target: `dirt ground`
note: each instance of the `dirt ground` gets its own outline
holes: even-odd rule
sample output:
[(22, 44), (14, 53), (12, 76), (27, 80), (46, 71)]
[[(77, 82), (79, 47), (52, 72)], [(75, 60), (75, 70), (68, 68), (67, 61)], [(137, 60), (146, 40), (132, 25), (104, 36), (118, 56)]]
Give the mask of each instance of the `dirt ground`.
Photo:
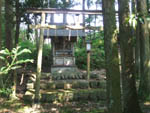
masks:
[(60, 103), (56, 102), (52, 103), (41, 103), (38, 108), (36, 107), (34, 106), (36, 105), (29, 103), (31, 104), (25, 104), (23, 100), (19, 99), (20, 100), (9, 100), (2, 98), (0, 100), (0, 113), (105, 113), (103, 112), (107, 109), (106, 108), (103, 104), (103, 102), (96, 102), (98, 103), (90, 102), (70, 102)]

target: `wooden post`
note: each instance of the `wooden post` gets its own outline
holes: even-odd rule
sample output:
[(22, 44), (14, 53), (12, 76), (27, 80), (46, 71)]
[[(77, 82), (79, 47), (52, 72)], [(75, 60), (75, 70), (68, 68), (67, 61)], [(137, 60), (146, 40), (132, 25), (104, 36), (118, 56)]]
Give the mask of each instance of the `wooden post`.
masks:
[[(43, 47), (44, 33), (44, 28), (41, 28), (40, 33), (40, 37), (39, 44), (38, 48), (39, 46), (38, 50), (37, 63), (37, 73), (36, 77), (35, 90), (35, 98), (34, 99), (35, 103), (39, 103), (40, 97), (40, 79), (41, 75), (42, 61), (42, 57)], [(42, 13), (41, 18), (41, 25), (44, 25), (45, 23), (45, 13)]]
[[(87, 54), (87, 79), (90, 84), (90, 51), (88, 51)], [(90, 88), (90, 87), (89, 86), (89, 88)]]

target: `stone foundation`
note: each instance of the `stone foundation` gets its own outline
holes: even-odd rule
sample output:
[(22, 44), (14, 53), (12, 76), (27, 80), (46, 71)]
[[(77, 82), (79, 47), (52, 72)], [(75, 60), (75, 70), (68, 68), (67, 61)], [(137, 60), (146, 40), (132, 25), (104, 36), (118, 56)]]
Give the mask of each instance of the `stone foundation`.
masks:
[(68, 71), (71, 72), (77, 72), (78, 70), (76, 66), (53, 66), (51, 67), (51, 71), (52, 75), (54, 73), (63, 73)]
[(86, 74), (81, 72), (81, 71), (78, 70), (76, 66), (70, 66), (72, 67), (68, 66), (70, 67), (52, 67), (51, 69), (52, 79), (55, 80), (66, 80), (70, 79), (68, 80), (73, 79), (85, 79), (86, 78)]

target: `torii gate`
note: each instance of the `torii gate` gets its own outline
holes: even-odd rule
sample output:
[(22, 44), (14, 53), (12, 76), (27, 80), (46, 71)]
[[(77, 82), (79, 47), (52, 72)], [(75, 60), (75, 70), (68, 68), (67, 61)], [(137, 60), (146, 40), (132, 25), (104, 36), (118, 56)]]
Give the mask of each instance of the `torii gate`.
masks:
[(102, 14), (102, 10), (77, 10), (63, 9), (65, 10), (60, 9), (56, 9), (52, 8), (54, 9), (48, 8), (50, 9), (29, 9), (28, 8), (27, 13), (41, 13), (41, 24), (37, 25), (30, 25), (31, 28), (36, 29), (41, 29), (40, 32), (40, 37), (38, 49), (37, 64), (37, 70), (35, 86), (35, 97), (34, 99), (35, 103), (38, 103), (40, 99), (40, 94), (39, 96), (40, 88), (40, 81), (42, 65), (42, 57), (43, 47), (44, 33), (44, 29), (64, 29), (68, 28), (66, 29), (79, 30), (88, 29), (95, 30), (99, 30), (99, 27), (83, 26), (79, 25), (78, 22), (75, 26), (69, 25), (46, 25), (45, 22), (45, 15), (51, 13), (58, 14), (56, 13), (71, 14), (79, 14), (86, 15), (84, 14), (89, 15), (100, 15)]

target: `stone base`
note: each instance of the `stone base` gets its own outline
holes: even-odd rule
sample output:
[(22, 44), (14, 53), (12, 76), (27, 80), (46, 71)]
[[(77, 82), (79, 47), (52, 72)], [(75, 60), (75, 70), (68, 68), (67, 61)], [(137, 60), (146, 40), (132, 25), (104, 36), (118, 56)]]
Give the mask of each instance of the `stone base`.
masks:
[(77, 69), (77, 67), (75, 66), (69, 67), (71, 66), (65, 67), (66, 66), (62, 67), (57, 67), (59, 66), (55, 67), (52, 67), (51, 69), (52, 79), (55, 80), (61, 80), (76, 79), (85, 79), (86, 75)]
[(71, 72), (77, 72), (78, 70), (76, 66), (53, 66), (51, 67), (51, 71), (52, 75), (54, 73), (59, 73), (62, 74), (60, 73)]

